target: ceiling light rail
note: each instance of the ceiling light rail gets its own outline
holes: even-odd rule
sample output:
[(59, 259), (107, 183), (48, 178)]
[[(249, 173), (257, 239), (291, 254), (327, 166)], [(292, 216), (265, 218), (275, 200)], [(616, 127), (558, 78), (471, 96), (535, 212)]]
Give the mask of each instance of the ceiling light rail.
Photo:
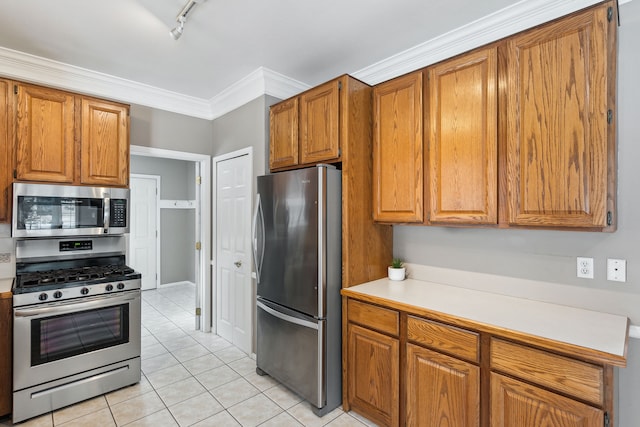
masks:
[(207, 0), (189, 0), (176, 16), (176, 22), (178, 23), (169, 33), (171, 37), (175, 40), (179, 39), (183, 33), (184, 29), (184, 25), (187, 20), (188, 16), (198, 3), (201, 3)]

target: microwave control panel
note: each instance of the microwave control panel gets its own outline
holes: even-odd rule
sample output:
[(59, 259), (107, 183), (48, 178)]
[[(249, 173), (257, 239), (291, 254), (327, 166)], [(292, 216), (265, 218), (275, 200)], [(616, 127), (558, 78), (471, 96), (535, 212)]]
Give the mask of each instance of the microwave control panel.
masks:
[(126, 227), (127, 223), (127, 203), (126, 199), (110, 199), (110, 220), (109, 227)]

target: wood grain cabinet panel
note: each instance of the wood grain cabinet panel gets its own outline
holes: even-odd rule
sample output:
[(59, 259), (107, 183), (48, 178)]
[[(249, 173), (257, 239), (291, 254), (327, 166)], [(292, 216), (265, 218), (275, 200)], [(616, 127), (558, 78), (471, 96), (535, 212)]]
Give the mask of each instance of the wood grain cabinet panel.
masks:
[(81, 103), (82, 107), (81, 130), (81, 184), (113, 186), (128, 186), (129, 178), (129, 110), (128, 106), (105, 101), (88, 98), (82, 98)]
[(75, 162), (76, 158), (74, 118), (75, 98), (72, 94), (58, 90), (24, 84), (17, 84), (17, 119), (16, 180), (43, 181), (65, 183), (73, 183), (75, 178)]
[(495, 373), (491, 373), (491, 427), (536, 427), (543, 426), (566, 427), (603, 427), (604, 423), (604, 411), (599, 409), (508, 377), (503, 376)]
[(498, 169), (497, 164), (498, 147), (497, 138), (497, 47), (489, 48), (475, 51), (430, 67), (427, 71), (428, 79), (428, 104), (425, 116), (427, 126), (426, 137), (428, 141), (428, 191), (425, 197), (429, 202), (429, 223), (497, 224), (498, 199), (497, 194)]
[(299, 161), (298, 148), (299, 150), (298, 137), (298, 120), (299, 114), (298, 110), (299, 100), (297, 97), (282, 102), (275, 105), (270, 108), (270, 143), (269, 160), (270, 170), (298, 165)]
[(11, 297), (5, 298), (0, 298), (0, 417), (9, 414), (12, 409), (12, 331), (13, 326), (12, 323), (13, 318), (12, 301)]
[(11, 159), (10, 114), (11, 116), (10, 99), (10, 94), (11, 82), (4, 80), (0, 80), (0, 223), (6, 223), (10, 222), (11, 210), (11, 190), (13, 163)]
[[(507, 147), (508, 222), (513, 225), (600, 228), (613, 227), (615, 192), (615, 123), (608, 124), (608, 111), (614, 108), (615, 78), (615, 5), (609, 3), (512, 37), (507, 40), (507, 93), (506, 97)], [(612, 19), (608, 20), (608, 10), (612, 10)]]
[(348, 317), (349, 321), (395, 336), (399, 336), (399, 313), (396, 311), (355, 300), (349, 300), (348, 313)]
[(350, 323), (348, 328), (347, 382), (348, 386), (348, 403), (351, 408), (361, 413), (371, 420), (383, 426), (399, 426), (399, 340)]
[(479, 353), (480, 341), (478, 333), (469, 331), (463, 329), (433, 321), (412, 316), (408, 316), (407, 321), (407, 339), (424, 346), (476, 363), (479, 361)]
[(373, 195), (374, 219), (383, 222), (423, 222), (423, 179), (423, 147), (422, 122), (423, 118), (422, 83), (422, 72), (415, 72), (377, 85), (373, 92), (374, 127), (373, 138)]
[(572, 359), (540, 350), (494, 338), (491, 342), (491, 368), (520, 378), (599, 405), (604, 405), (604, 400), (602, 384), (604, 383), (604, 371), (602, 367)]
[(341, 83), (339, 80), (333, 80), (303, 93), (300, 97), (300, 164), (310, 164), (339, 159), (340, 155), (339, 120), (340, 111), (339, 106), (340, 87)]
[(461, 427), (478, 427), (480, 423), (480, 367), (412, 344), (407, 344), (407, 374), (406, 395), (407, 403), (406, 407), (407, 415), (406, 425), (412, 427), (439, 427), (443, 425)]

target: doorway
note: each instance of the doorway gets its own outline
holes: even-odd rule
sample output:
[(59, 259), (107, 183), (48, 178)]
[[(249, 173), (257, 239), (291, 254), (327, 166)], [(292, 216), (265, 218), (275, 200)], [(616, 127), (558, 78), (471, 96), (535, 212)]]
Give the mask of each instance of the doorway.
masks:
[(251, 217), (253, 188), (252, 147), (214, 158), (214, 205), (215, 219), (214, 234), (215, 250), (216, 316), (217, 334), (226, 339), (248, 354), (252, 354), (254, 315), (254, 293), (252, 285)]
[[(211, 157), (206, 155), (132, 145), (130, 151), (131, 156), (154, 157), (160, 159), (168, 159), (181, 160), (193, 163), (193, 178), (196, 182), (194, 198), (185, 206), (179, 205), (183, 201), (173, 201), (178, 204), (171, 207), (173, 208), (195, 210), (194, 238), (195, 244), (193, 250), (195, 252), (193, 269), (195, 277), (194, 282), (196, 286), (195, 317), (195, 328), (208, 332), (212, 331), (213, 321), (211, 298), (211, 276), (208, 261), (211, 257), (210, 240), (209, 241), (211, 216), (210, 201), (210, 189)], [(167, 201), (160, 201), (160, 207)]]

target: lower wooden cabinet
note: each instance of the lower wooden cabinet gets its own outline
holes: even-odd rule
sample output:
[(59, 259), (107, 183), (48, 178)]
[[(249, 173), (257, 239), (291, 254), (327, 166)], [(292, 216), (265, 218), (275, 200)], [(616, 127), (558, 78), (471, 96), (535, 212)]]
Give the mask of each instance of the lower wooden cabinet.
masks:
[(470, 363), (424, 348), (411, 344), (407, 344), (406, 407), (406, 426), (437, 427), (441, 426), (476, 427), (480, 425), (480, 368)]
[(517, 332), (484, 324), (475, 324), (440, 313), (408, 312), (405, 305), (400, 306), (377, 301), (373, 304), (348, 297), (350, 290), (343, 289), (344, 330), (343, 347), (344, 376), (343, 403), (345, 411), (354, 410), (380, 426), (443, 427), (537, 427), (541, 426), (576, 427), (614, 426), (613, 401), (614, 382), (613, 367), (608, 359), (585, 352), (576, 351), (576, 347), (558, 348), (545, 346), (545, 340), (537, 337), (534, 343), (526, 341)]
[(349, 345), (347, 359), (348, 404), (354, 409), (374, 421), (385, 426), (399, 426), (399, 340), (395, 338), (352, 324), (348, 324), (348, 339)]
[(12, 318), (13, 314), (12, 309), (12, 300), (10, 296), (7, 299), (0, 295), (0, 417), (9, 414), (12, 409)]
[(577, 401), (499, 374), (491, 373), (491, 427), (508, 427), (512, 426), (525, 427), (553, 426), (558, 427), (601, 427), (605, 424), (604, 420), (605, 414), (602, 410)]

